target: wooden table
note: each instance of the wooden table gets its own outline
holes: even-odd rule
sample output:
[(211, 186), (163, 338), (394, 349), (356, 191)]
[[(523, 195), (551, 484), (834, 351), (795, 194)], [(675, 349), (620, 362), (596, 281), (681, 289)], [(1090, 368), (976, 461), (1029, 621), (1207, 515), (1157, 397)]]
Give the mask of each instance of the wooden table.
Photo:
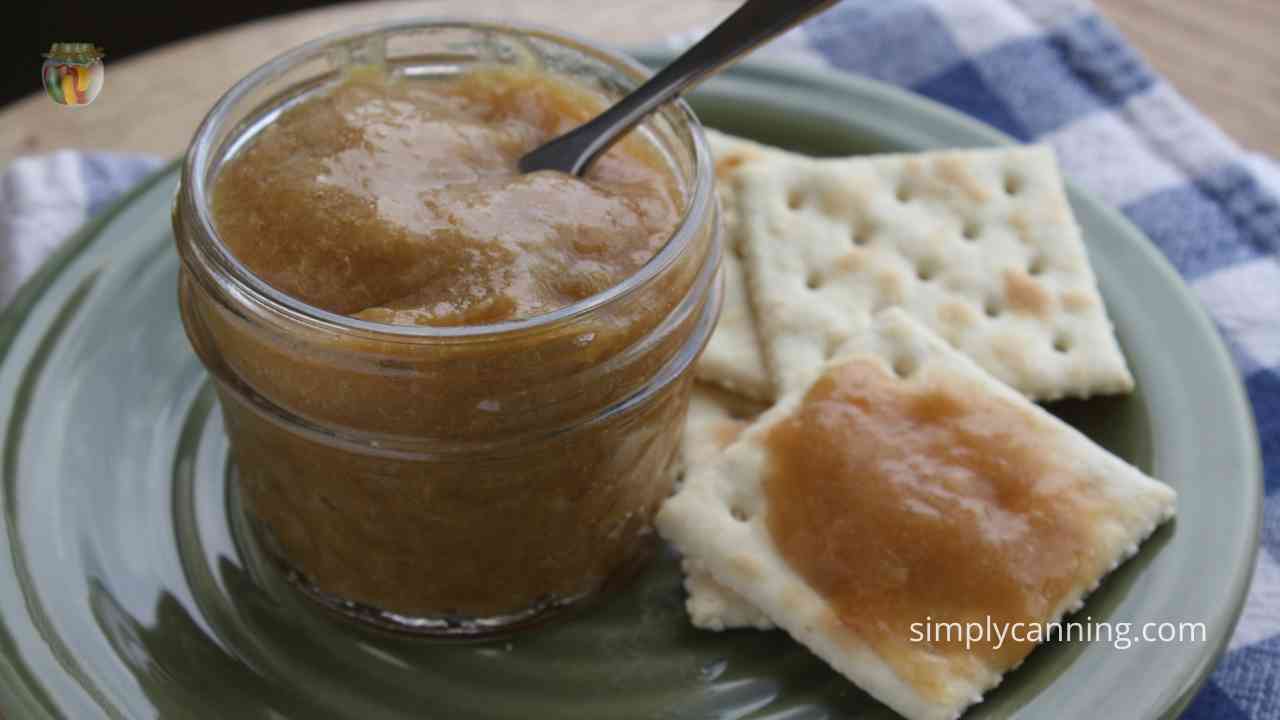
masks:
[[(0, 168), (18, 155), (68, 147), (147, 152), (173, 157), (181, 152), (210, 104), (238, 78), (278, 52), (326, 32), (372, 21), (424, 15), (505, 18), (572, 28), (579, 33), (617, 45), (650, 43), (670, 33), (720, 19), (736, 6), (735, 0), (632, 0), (603, 7), (601, 0), (437, 0), (344, 5), (259, 21), (167, 46), (109, 66), (106, 91), (88, 108), (72, 110), (57, 107), (39, 93), (0, 110)], [(1113, 19), (1171, 82), (1246, 147), (1280, 156), (1280, 46), (1274, 39), (1280, 31), (1280, 0), (1096, 0), (1104, 12)]]

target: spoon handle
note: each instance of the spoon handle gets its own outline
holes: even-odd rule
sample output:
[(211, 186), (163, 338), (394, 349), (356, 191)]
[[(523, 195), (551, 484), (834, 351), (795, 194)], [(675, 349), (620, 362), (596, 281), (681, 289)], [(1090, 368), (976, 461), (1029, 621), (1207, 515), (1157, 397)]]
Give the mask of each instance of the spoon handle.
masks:
[[(706, 76), (812, 15), (828, 8), (839, 0), (747, 0), (742, 6), (697, 43), (641, 86), (597, 117), (525, 156), (520, 162), (521, 170), (527, 172), (543, 169), (560, 169), (575, 175), (582, 175), (597, 158), (648, 114)], [(574, 157), (571, 167), (565, 162), (568, 157)]]

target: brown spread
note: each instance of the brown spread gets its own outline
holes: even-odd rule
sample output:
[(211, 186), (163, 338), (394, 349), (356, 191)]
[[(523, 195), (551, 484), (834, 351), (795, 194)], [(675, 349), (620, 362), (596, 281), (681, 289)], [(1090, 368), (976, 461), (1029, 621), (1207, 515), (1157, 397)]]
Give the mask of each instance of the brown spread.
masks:
[(357, 73), (331, 91), (286, 111), (218, 173), (213, 201), (217, 230), (238, 259), (277, 289), (319, 308), (381, 322), (446, 326), (487, 324), (543, 314), (606, 290), (644, 265), (669, 238), (681, 211), (671, 172), (639, 141), (603, 156), (586, 179), (549, 171), (520, 175), (516, 163), (525, 152), (587, 119), (601, 108), (600, 100), (572, 84), (532, 70), (494, 68), (441, 80), (387, 82), (380, 73)]
[[(710, 290), (693, 291), (714, 246), (714, 215), (699, 216), (687, 253), (620, 301), (535, 330), (510, 331), (463, 342), (340, 332), (211, 299), (185, 276), (182, 297), (188, 335), (215, 377), (248, 509), (274, 553), (321, 593), (406, 616), (489, 618), (591, 595), (653, 549), (652, 516), (670, 489), (672, 464), (690, 385), (686, 373), (668, 380), (659, 373), (701, 350)], [(247, 268), (280, 291), (328, 311), (396, 325), (460, 326), (536, 317), (597, 293), (633, 275), (666, 244), (687, 208), (690, 176), (651, 139), (635, 132), (605, 155), (584, 179), (546, 171), (520, 176), (515, 163), (523, 153), (602, 109), (605, 98), (541, 70), (481, 69), (453, 77), (388, 81), (362, 72), (285, 110), (225, 163), (215, 180), (211, 206), (220, 238)], [(689, 313), (674, 312), (687, 297), (699, 301)]]
[[(767, 527), (784, 558), (831, 606), (839, 621), (878, 650), (902, 676), (927, 691), (933, 681), (928, 664), (907, 662), (922, 648), (911, 644), (913, 622), (1035, 623), (1047, 620), (1082, 578), (1101, 571), (1086, 539), (1091, 507), (1079, 487), (1084, 481), (1038, 442), (1038, 420), (1004, 400), (979, 394), (934, 369), (925, 382), (907, 383), (870, 361), (855, 361), (830, 371), (810, 389), (795, 413), (774, 427), (766, 437), (771, 465), (765, 483), (768, 502)], [(1035, 645), (1007, 639), (997, 651), (995, 638), (973, 645), (971, 658), (1003, 670), (1020, 661)], [(946, 658), (966, 655), (964, 637), (931, 643), (933, 652)]]

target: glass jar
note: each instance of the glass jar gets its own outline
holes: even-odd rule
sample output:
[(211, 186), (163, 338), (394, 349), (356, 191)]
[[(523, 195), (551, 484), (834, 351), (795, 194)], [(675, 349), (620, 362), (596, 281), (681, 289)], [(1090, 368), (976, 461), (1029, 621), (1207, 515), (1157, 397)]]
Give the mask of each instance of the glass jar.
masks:
[(496, 23), (417, 21), (384, 25), (323, 38), (281, 55), (241, 80), (215, 105), (191, 141), (174, 210), (175, 237), (182, 259), (178, 298), (188, 338), (215, 382), (245, 508), (262, 547), (304, 593), (334, 611), (384, 628), (436, 636), (477, 636), (529, 625), (620, 585), (645, 561), (657, 543), (650, 520), (670, 491), (693, 365), (713, 329), (718, 314), (720, 241), (709, 154), (698, 122), (683, 101), (667, 105), (637, 130), (665, 157), (683, 196), (684, 215), (664, 247), (639, 271), (607, 291), (542, 316), (487, 325), (448, 327), (386, 325), (330, 313), (283, 294), (247, 270), (220, 240), (211, 216), (210, 193), (219, 168), (284, 109), (339, 82), (348, 66), (378, 67), (407, 81), (426, 82), (486, 64), (527, 64), (589, 86), (612, 101), (645, 78), (645, 69), (616, 54), (554, 31)]

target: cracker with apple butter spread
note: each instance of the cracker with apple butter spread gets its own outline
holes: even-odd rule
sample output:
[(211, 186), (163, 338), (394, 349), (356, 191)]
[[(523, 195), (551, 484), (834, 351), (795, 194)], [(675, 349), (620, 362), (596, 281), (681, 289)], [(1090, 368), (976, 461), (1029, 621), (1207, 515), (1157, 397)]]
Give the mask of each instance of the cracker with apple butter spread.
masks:
[(1175, 494), (996, 379), (904, 311), (893, 308), (877, 315), (833, 352), (808, 384), (792, 389), (712, 462), (689, 471), (679, 492), (662, 507), (657, 520), (660, 531), (706, 571), (871, 695), (912, 720), (951, 719), (978, 700), (1036, 647), (1034, 642), (976, 643), (915, 641), (912, 628), (923, 622), (989, 622), (1047, 626), (1081, 605), (1084, 597), (1175, 511)]

